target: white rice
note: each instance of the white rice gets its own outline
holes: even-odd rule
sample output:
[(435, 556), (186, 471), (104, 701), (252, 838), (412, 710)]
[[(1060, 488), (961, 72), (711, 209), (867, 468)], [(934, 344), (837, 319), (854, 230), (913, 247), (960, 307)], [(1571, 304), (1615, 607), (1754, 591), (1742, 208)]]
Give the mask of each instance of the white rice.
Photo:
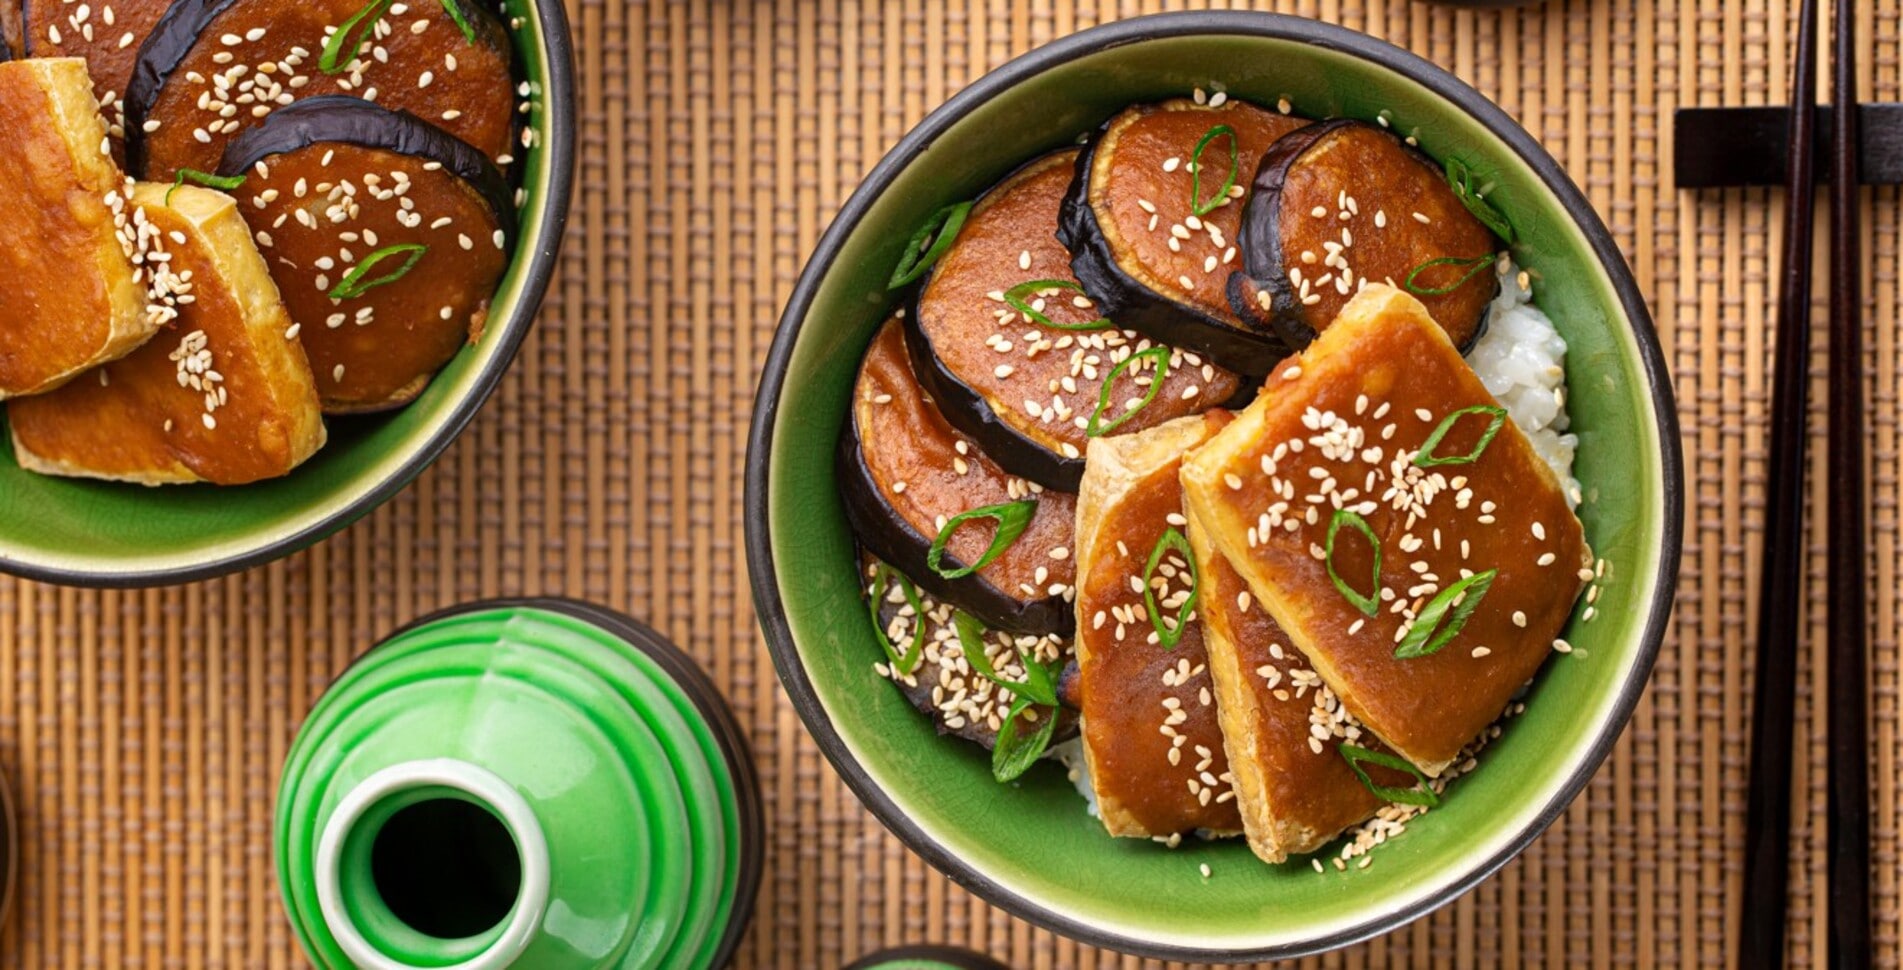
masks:
[(1046, 757), (1053, 758), (1065, 766), (1068, 778), (1085, 801), (1087, 814), (1093, 818), (1101, 818), (1097, 796), (1089, 772), (1088, 764), (1082, 746), (1082, 720), (1080, 715), (1078, 725), (1080, 736), (1053, 746), (1048, 750)]
[(1476, 373), (1557, 476), (1570, 504), (1576, 505), (1580, 492), (1572, 471), (1578, 437), (1568, 432), (1569, 420), (1565, 404), (1566, 390), (1564, 363), (1567, 346), (1547, 316), (1531, 302), (1531, 292), (1520, 285), (1520, 268), (1508, 262), (1502, 267), (1500, 294), (1491, 306), (1487, 329), (1466, 358)]

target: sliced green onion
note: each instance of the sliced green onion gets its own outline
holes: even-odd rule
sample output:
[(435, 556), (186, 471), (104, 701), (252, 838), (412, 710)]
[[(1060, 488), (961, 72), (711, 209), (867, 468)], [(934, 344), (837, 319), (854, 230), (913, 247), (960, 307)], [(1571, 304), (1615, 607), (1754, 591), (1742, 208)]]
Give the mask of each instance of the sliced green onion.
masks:
[[(1499, 254), (1488, 253), (1474, 257), (1442, 257), (1426, 261), (1413, 269), (1403, 281), (1403, 288), (1417, 296), (1439, 296), (1454, 292), (1492, 265)], [(1439, 288), (1430, 288), (1417, 283), (1417, 277), (1424, 272), (1440, 266), (1470, 267), (1467, 272), (1459, 277), (1454, 283)]]
[(963, 655), (975, 673), (999, 686), (1009, 690), (1017, 697), (1027, 698), (1037, 704), (1055, 707), (1057, 703), (1055, 677), (1051, 670), (1032, 656), (1020, 651), (1019, 658), (1026, 672), (1026, 681), (1016, 682), (1002, 679), (989, 662), (983, 640), (985, 629), (976, 618), (963, 611), (958, 611), (954, 613), (953, 623)]
[(941, 257), (955, 239), (974, 203), (967, 201), (945, 206), (934, 212), (906, 243), (899, 263), (888, 282), (888, 289), (896, 289), (915, 281)]
[[(375, 287), (396, 281), (408, 273), (427, 251), (428, 246), (418, 243), (404, 243), (381, 248), (368, 254), (363, 261), (351, 269), (327, 294), (330, 299), (335, 300), (354, 298)], [(410, 254), (398, 269), (379, 277), (367, 278), (372, 268), (386, 259), (404, 253)]]
[(1480, 195), (1474, 186), (1472, 172), (1462, 161), (1450, 157), (1444, 164), (1446, 177), (1469, 212), (1509, 245), (1516, 241), (1515, 232), (1510, 222), (1503, 213)]
[[(1145, 408), (1154, 400), (1167, 376), (1171, 348), (1159, 345), (1133, 353), (1113, 367), (1102, 383), (1098, 403), (1088, 420), (1086, 428), (1086, 437), (1098, 437), (1108, 434)], [(1110, 404), (1110, 398), (1115, 380), (1141, 358), (1154, 361), (1155, 372), (1148, 390), (1137, 405), (1106, 423), (1102, 419)]]
[[(989, 565), (1011, 545), (1026, 529), (1037, 507), (1036, 499), (1025, 499), (1017, 501), (986, 506), (959, 513), (950, 518), (940, 530), (928, 551), (927, 566), (947, 580), (967, 576)], [(946, 569), (941, 564), (950, 537), (964, 522), (988, 517), (998, 523), (993, 539), (982, 555), (974, 563), (954, 569)]]
[(177, 172), (174, 182), (163, 198), (164, 205), (170, 206), (172, 197), (177, 188), (189, 181), (201, 186), (228, 191), (239, 187), (247, 180), (245, 175), (221, 176), (190, 168), (182, 168)]
[(441, 0), (442, 6), (461, 31), (467, 43), (473, 44), (476, 39), (475, 31), (461, 10), (459, 0)]
[(1435, 654), (1443, 648), (1458, 634), (1484, 597), (1497, 573), (1497, 569), (1469, 576), (1449, 586), (1433, 598), (1415, 618), (1411, 627), (1393, 654), (1397, 659), (1408, 659)]
[[(1476, 461), (1491, 443), (1503, 426), (1508, 413), (1501, 407), (1493, 405), (1474, 405), (1454, 411), (1444, 418), (1430, 435), (1413, 458), (1412, 463), (1420, 467), (1466, 464)], [(1491, 419), (1487, 428), (1470, 452), (1464, 455), (1438, 456), (1433, 452), (1462, 416), (1478, 413), (1490, 415)]]
[(1108, 318), (1100, 317), (1092, 321), (1080, 323), (1056, 323), (1045, 314), (1029, 305), (1027, 298), (1046, 290), (1054, 289), (1083, 292), (1083, 288), (1075, 282), (1059, 280), (1034, 280), (1018, 284), (1005, 291), (1004, 298), (1007, 304), (1034, 322), (1047, 328), (1072, 331), (1091, 331), (1105, 329), (1113, 326)]
[[(1338, 747), (1340, 753), (1365, 787), (1379, 798), (1391, 802), (1432, 808), (1440, 805), (1440, 799), (1433, 791), (1426, 777), (1410, 763), (1396, 755), (1370, 750), (1342, 742)], [(1417, 780), (1417, 787), (1399, 788), (1375, 784), (1362, 765), (1370, 763), (1409, 774)]]
[[(1203, 135), (1193, 152), (1191, 163), (1192, 185), (1192, 212), (1199, 217), (1207, 214), (1221, 205), (1236, 182), (1239, 166), (1237, 137), (1233, 129), (1226, 125), (1216, 125)], [(1200, 198), (1200, 176), (1203, 168), (1202, 158), (1207, 147), (1215, 139), (1225, 135), (1229, 136), (1229, 163), (1227, 175), (1221, 187), (1206, 202)]]
[[(1326, 537), (1325, 552), (1327, 572), (1336, 589), (1364, 615), (1372, 617), (1377, 614), (1379, 607), (1380, 580), (1382, 559), (1382, 547), (1379, 539), (1364, 518), (1356, 512), (1348, 509), (1337, 509), (1331, 518)], [(1345, 523), (1366, 537), (1373, 549), (1373, 563), (1370, 593), (1363, 595), (1337, 573), (1335, 558), (1337, 533)]]
[[(1150, 554), (1142, 576), (1144, 601), (1148, 615), (1163, 647), (1171, 650), (1180, 642), (1200, 595), (1200, 580), (1196, 561), (1185, 536), (1172, 525), (1159, 539)], [(1188, 564), (1191, 581), (1189, 594), (1177, 610), (1173, 627), (1167, 624), (1159, 609), (1151, 583), (1154, 574), (1164, 555), (1168, 551), (1178, 552)]]
[[(881, 562), (875, 571), (870, 607), (871, 618), (878, 641), (885, 651), (894, 670), (902, 677), (911, 674), (920, 661), (925, 640), (925, 611), (915, 585), (905, 576)], [(913, 610), (913, 635), (910, 645), (902, 655), (888, 637), (880, 615), (882, 605), (885, 601), (888, 582), (896, 580), (907, 602)]]
[(335, 30), (325, 41), (318, 63), (319, 68), (325, 75), (334, 75), (343, 72), (356, 59), (364, 44), (373, 34), (376, 25), (392, 5), (395, 0), (370, 0)]
[(994, 778), (1002, 784), (1016, 780), (1041, 758), (1049, 746), (1058, 717), (1055, 708), (1050, 709), (1031, 733), (1025, 735), (1019, 731), (1020, 718), (1032, 705), (1027, 699), (1020, 697), (1010, 707), (1000, 727), (993, 751), (992, 768)]

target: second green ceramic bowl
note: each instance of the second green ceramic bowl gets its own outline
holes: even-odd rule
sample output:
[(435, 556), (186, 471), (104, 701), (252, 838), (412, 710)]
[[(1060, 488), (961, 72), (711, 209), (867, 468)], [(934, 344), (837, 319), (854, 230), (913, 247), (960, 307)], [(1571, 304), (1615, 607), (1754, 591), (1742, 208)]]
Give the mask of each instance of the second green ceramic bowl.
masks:
[[(901, 141), (852, 196), (818, 246), (786, 309), (758, 392), (747, 472), (747, 542), (756, 603), (779, 673), (806, 725), (852, 789), (909, 846), (966, 887), (1017, 915), (1076, 938), (1140, 954), (1193, 961), (1291, 957), (1345, 944), (1398, 926), (1456, 898), (1521, 851), (1566, 808), (1607, 754), (1643, 689), (1670, 610), (1680, 544), (1682, 484), (1675, 410), (1657, 340), (1634, 281), (1600, 219), (1550, 156), (1499, 108), (1443, 70), (1387, 44), (1342, 28), (1270, 14), (1194, 13), (1135, 19), (1082, 32), (1013, 61), (962, 91)], [(936, 737), (930, 724), (872, 670), (881, 653), (860, 600), (853, 545), (835, 485), (832, 457), (860, 354), (892, 302), (884, 281), (911, 231), (941, 204), (972, 197), (1027, 158), (1070, 142), (1127, 104), (1183, 95), (1197, 86), (1272, 105), (1284, 96), (1309, 117), (1386, 118), (1437, 157), (1465, 160), (1521, 233), (1515, 256), (1536, 276), (1535, 297), (1567, 338), (1571, 412), (1580, 438), (1577, 472), (1587, 496), (1580, 513), (1594, 547), (1613, 566), (1592, 622), (1575, 621), (1565, 634), (1578, 650), (1547, 665), (1527, 699), (1528, 708), (1485, 753), (1478, 771), (1454, 784), (1445, 803), (1373, 854), (1369, 869), (1317, 874), (1305, 859), (1277, 867), (1259, 863), (1240, 841), (1187, 843), (1179, 850), (1108, 837), (1056, 767), (1041, 768), (1013, 787), (994, 783), (983, 751)]]
[(141, 586), (201, 579), (260, 564), (307, 546), (348, 525), (397, 493), (447, 449), (499, 383), (531, 325), (555, 267), (571, 196), (575, 117), (572, 44), (563, 0), (503, 0), (503, 11), (518, 23), (512, 31), (518, 74), (529, 86), (525, 126), (534, 143), (518, 150), (521, 196), (514, 256), (495, 294), (484, 334), (443, 368), (415, 402), (388, 414), (328, 419), (329, 441), (315, 456), (284, 478), (238, 487), (192, 485), (146, 488), (128, 484), (40, 476), (19, 468), (0, 416), (0, 570), (42, 580), (85, 586)]

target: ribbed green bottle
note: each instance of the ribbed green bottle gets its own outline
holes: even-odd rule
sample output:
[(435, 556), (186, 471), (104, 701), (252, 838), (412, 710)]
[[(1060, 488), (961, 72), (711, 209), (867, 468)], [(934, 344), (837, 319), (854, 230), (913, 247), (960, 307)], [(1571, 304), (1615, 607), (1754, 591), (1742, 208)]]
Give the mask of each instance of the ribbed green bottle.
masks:
[(475, 604), (419, 621), (368, 652), (343, 674), (315, 706), (291, 749), (280, 784), (275, 848), (284, 903), (304, 949), (318, 967), (381, 970), (536, 968), (703, 968), (724, 965), (748, 919), (761, 868), (761, 816), (753, 767), (729, 712), (699, 670), (672, 645), (625, 617), (570, 600), (532, 600)]

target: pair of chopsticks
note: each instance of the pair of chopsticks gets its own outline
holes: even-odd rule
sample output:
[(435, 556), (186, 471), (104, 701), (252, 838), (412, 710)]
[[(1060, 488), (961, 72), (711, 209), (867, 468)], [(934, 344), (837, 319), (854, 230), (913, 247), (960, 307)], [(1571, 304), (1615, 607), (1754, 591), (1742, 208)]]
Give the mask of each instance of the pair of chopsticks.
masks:
[[(1784, 959), (1793, 717), (1800, 573), (1804, 560), (1803, 511), (1815, 161), (1817, 0), (1801, 0), (1792, 90), (1782, 271), (1778, 318), (1746, 837), (1745, 893), (1738, 965), (1748, 968), (1780, 967)], [(1866, 968), (1871, 962), (1866, 641), (1867, 637), (1863, 371), (1858, 193), (1860, 181), (1853, 0), (1836, 0), (1831, 140), (1830, 361), (1828, 376), (1828, 598), (1827, 647), (1829, 962), (1835, 968)]]

